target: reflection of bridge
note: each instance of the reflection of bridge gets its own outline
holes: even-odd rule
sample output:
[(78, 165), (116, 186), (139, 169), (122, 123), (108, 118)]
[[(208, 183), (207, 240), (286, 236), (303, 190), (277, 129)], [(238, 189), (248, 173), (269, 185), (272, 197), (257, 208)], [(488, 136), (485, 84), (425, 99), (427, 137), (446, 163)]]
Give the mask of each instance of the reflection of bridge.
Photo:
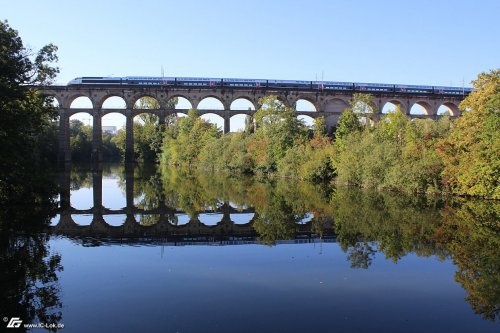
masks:
[[(134, 174), (132, 165), (126, 164), (125, 172), (126, 200), (126, 207), (119, 209), (110, 209), (103, 206), (102, 201), (102, 169), (94, 170), (92, 175), (93, 191), (93, 207), (89, 209), (76, 209), (71, 206), (70, 197), (71, 174), (69, 170), (61, 174), (60, 183), (61, 187), (60, 198), (60, 218), (56, 225), (51, 228), (52, 233), (72, 237), (96, 237), (110, 239), (135, 238), (144, 238), (175, 240), (186, 242), (240, 241), (252, 242), (258, 235), (252, 226), (257, 216), (253, 208), (236, 209), (227, 202), (213, 209), (197, 211), (197, 214), (221, 214), (221, 219), (214, 225), (207, 225), (201, 222), (198, 217), (191, 217), (186, 224), (176, 225), (172, 223), (172, 218), (178, 214), (185, 214), (185, 212), (177, 208), (167, 207), (164, 199), (160, 199), (157, 207), (149, 209), (138, 208), (134, 204)], [(297, 225), (297, 234), (301, 237), (311, 237), (311, 222)], [(235, 223), (232, 219), (233, 215), (254, 213), (253, 217), (249, 222), (242, 224)], [(123, 225), (115, 226), (106, 223), (106, 216), (125, 215)], [(71, 216), (77, 215), (91, 215), (93, 221), (88, 225), (78, 225)], [(136, 219), (137, 215), (154, 217), (155, 221), (149, 225), (139, 224)]]
[[(186, 99), (193, 107), (198, 108), (201, 102), (207, 98), (216, 98), (222, 105), (222, 109), (218, 110), (198, 109), (200, 115), (211, 113), (222, 117), (224, 121), (224, 133), (229, 132), (231, 116), (242, 114), (253, 115), (257, 107), (259, 98), (271, 94), (275, 95), (288, 106), (293, 106), (300, 100), (310, 102), (316, 111), (297, 111), (297, 116), (306, 115), (312, 118), (323, 117), (329, 130), (337, 124), (340, 115), (349, 104), (353, 92), (331, 91), (295, 91), (281, 90), (275, 91), (268, 89), (259, 90), (248, 88), (223, 89), (219, 88), (209, 89), (199, 89), (144, 87), (102, 87), (53, 86), (42, 89), (43, 93), (54, 97), (58, 102), (60, 109), (60, 123), (59, 156), (61, 161), (67, 162), (71, 160), (69, 133), (69, 122), (70, 116), (76, 113), (83, 112), (90, 114), (93, 118), (93, 160), (98, 161), (102, 160), (102, 116), (111, 113), (118, 113), (126, 116), (126, 148), (125, 157), (126, 161), (133, 159), (133, 120), (135, 116), (144, 113), (151, 113), (158, 116), (160, 123), (164, 123), (166, 116), (178, 113), (186, 113), (187, 109), (171, 109), (167, 107), (172, 98), (181, 97)], [(416, 118), (428, 118), (435, 119), (438, 115), (438, 110), (441, 105), (448, 107), (452, 116), (460, 116), (459, 104), (463, 98), (462, 96), (452, 96), (407, 94), (403, 95), (395, 93), (369, 92), (375, 96), (375, 100), (379, 113), (388, 102), (400, 107), (402, 112)], [(145, 96), (155, 98), (160, 106), (160, 109), (135, 109), (136, 101)], [(124, 100), (125, 109), (103, 109), (104, 102), (111, 97), (118, 97)], [(92, 108), (82, 109), (71, 107), (72, 102), (79, 97), (87, 97), (92, 104)], [(253, 105), (253, 110), (237, 110), (231, 109), (231, 102), (242, 99), (247, 101)], [(414, 105), (420, 105), (425, 111), (426, 115), (414, 115), (409, 113)], [(380, 117), (377, 113), (374, 118)]]

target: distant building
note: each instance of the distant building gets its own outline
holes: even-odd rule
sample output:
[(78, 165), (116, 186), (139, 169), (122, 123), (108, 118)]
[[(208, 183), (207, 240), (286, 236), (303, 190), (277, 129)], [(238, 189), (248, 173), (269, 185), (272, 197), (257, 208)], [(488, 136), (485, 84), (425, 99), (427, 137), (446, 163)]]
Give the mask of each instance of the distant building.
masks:
[(113, 135), (117, 133), (117, 127), (115, 126), (102, 126), (102, 131), (106, 133), (109, 133)]

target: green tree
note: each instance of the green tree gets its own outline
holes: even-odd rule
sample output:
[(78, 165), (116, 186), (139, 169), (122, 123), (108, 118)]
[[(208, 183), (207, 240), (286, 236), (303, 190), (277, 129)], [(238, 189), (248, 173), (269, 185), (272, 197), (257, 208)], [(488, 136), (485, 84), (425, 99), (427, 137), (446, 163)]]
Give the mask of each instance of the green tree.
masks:
[(45, 155), (44, 151), (36, 151), (36, 149), (46, 149), (35, 144), (46, 131), (50, 129), (57, 116), (56, 110), (52, 105), (52, 98), (40, 95), (35, 86), (51, 84), (59, 70), (50, 64), (58, 60), (56, 54), (57, 47), (51, 44), (42, 47), (36, 54), (24, 47), (18, 32), (11, 28), (6, 21), (0, 21), (0, 145), (2, 149), (0, 156), (0, 200), (10, 199), (27, 201), (37, 200), (35, 192), (46, 191), (38, 186), (44, 181), (39, 178), (42, 160), (36, 158)]
[(256, 166), (260, 171), (267, 172), (276, 172), (278, 161), (283, 158), (287, 150), (296, 144), (304, 142), (307, 138), (308, 134), (308, 129), (303, 122), (296, 118), (296, 114), (294, 109), (285, 106), (276, 96), (271, 95), (262, 98), (258, 101), (260, 106), (254, 116), (257, 127), (255, 135), (253, 138), (255, 149), (261, 149), (258, 147), (264, 147), (263, 152), (257, 152), (253, 150), (257, 155), (265, 154), (256, 160)]
[(341, 115), (339, 119), (338, 124), (335, 131), (335, 144), (339, 150), (345, 149), (345, 138), (352, 133), (361, 131), (363, 127), (361, 123), (358, 115), (354, 112), (352, 108), (346, 108)]
[(221, 133), (217, 126), (200, 118), (196, 109), (190, 109), (187, 117), (179, 118), (166, 132), (162, 147), (161, 163), (164, 167), (171, 166), (177, 166), (190, 168), (194, 166), (199, 159), (199, 155), (210, 140), (220, 137)]
[(438, 153), (444, 162), (443, 179), (445, 187), (452, 193), (485, 197), (499, 199), (500, 195), (500, 78), (500, 69), (489, 71), (489, 73), (481, 73), (473, 83), (476, 89), (461, 103), (460, 108), (466, 110), (455, 122), (449, 136), (443, 139), (438, 146)]
[(73, 118), (70, 122), (70, 146), (71, 150), (72, 160), (77, 161), (90, 161), (92, 150), (92, 136), (93, 130), (92, 126), (86, 125), (81, 121)]
[(324, 117), (319, 117), (314, 120), (313, 129), (313, 133), (315, 137), (322, 137), (326, 135), (326, 125)]

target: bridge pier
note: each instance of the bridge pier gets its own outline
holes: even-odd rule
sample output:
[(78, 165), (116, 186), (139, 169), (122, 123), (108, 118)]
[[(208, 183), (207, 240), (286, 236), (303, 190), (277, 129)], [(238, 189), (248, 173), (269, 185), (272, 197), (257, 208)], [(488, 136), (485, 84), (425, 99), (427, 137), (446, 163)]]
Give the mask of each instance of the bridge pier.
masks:
[(71, 161), (70, 138), (70, 124), (69, 117), (65, 109), (61, 109), (60, 112), (59, 126), (58, 147), (58, 155), (59, 165), (63, 165)]
[(92, 154), (91, 158), (92, 162), (97, 163), (102, 162), (102, 121), (100, 109), (96, 109), (93, 113), (93, 129), (92, 150)]
[(226, 134), (230, 132), (230, 116), (224, 116), (224, 126), (223, 133)]
[(125, 127), (126, 133), (125, 162), (130, 162), (134, 161), (134, 146), (133, 125), (133, 117), (132, 110), (126, 110), (126, 129)]

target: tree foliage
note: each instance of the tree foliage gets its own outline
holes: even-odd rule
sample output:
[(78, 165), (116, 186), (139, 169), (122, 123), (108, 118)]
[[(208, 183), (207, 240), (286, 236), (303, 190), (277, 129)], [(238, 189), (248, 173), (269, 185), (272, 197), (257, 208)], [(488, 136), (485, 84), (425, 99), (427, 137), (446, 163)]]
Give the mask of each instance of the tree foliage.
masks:
[(480, 74), (473, 84), (476, 89), (459, 106), (466, 111), (454, 124), (449, 136), (443, 139), (438, 146), (438, 153), (444, 162), (443, 179), (445, 187), (453, 193), (500, 199), (500, 75), (500, 69)]
[(56, 51), (57, 47), (52, 44), (48, 44), (35, 53), (25, 47), (17, 32), (9, 26), (6, 21), (0, 21), (0, 145), (2, 149), (0, 156), (0, 199), (37, 200), (35, 193), (44, 190), (38, 187), (43, 180), (37, 179), (38, 171), (47, 160), (43, 157), (54, 153), (47, 153), (47, 148), (36, 144), (51, 135), (46, 133), (54, 129), (53, 124), (57, 116), (56, 110), (52, 105), (52, 98), (43, 96), (37, 91), (36, 86), (51, 84), (59, 70), (55, 67), (51, 67), (51, 63), (57, 61)]
[(167, 128), (163, 142), (161, 160), (162, 164), (167, 167), (172, 166), (177, 166), (190, 168), (194, 166), (199, 159), (200, 154), (209, 141), (218, 138), (221, 134), (216, 126), (200, 118), (196, 109), (190, 109), (187, 117), (178, 118), (176, 122)]

